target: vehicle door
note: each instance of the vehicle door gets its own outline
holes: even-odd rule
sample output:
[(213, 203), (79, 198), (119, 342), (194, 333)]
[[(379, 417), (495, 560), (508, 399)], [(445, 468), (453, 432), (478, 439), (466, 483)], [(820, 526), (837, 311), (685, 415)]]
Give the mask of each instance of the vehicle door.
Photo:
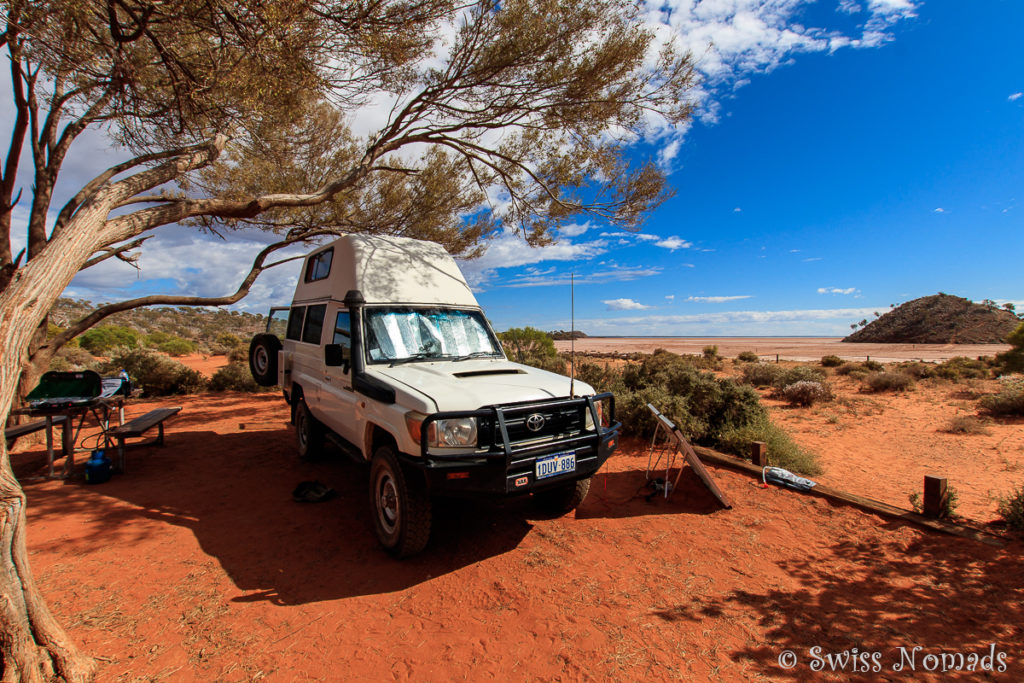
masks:
[(357, 413), (359, 400), (352, 386), (351, 361), (352, 354), (349, 310), (343, 307), (332, 308), (330, 324), (324, 338), (324, 344), (333, 343), (342, 347), (345, 360), (342, 366), (331, 366), (323, 365), (322, 404), (325, 415), (324, 420), (332, 430), (357, 447), (361, 447), (362, 431)]
[(301, 385), (304, 398), (312, 413), (319, 419), (323, 419), (321, 392), (323, 381), (323, 354), (321, 342), (327, 303), (293, 307), (290, 315), (287, 333), (287, 339), (293, 342), (292, 367), (292, 382)]

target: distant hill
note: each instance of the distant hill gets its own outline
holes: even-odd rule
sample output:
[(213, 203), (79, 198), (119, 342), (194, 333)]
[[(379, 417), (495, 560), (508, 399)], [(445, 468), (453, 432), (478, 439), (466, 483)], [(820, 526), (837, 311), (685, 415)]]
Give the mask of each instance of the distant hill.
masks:
[(1022, 322), (1013, 312), (988, 304), (977, 304), (965, 298), (940, 293), (909, 301), (891, 310), (845, 338), (843, 342), (866, 343), (937, 343), (941, 344), (958, 343), (967, 344), (990, 343), (1004, 343), (1007, 337)]
[(554, 331), (547, 333), (555, 340), (568, 340), (574, 338), (583, 338), (587, 337), (586, 333), (578, 330), (574, 332), (559, 330), (558, 331)]

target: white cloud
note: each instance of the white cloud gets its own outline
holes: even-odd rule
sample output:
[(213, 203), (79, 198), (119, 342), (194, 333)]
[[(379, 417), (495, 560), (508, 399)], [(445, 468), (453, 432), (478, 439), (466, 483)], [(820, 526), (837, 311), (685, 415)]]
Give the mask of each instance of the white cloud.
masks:
[(1013, 102), (1019, 99), (1023, 96), (1024, 96), (1024, 92), (1017, 92), (1008, 96), (1008, 101)]
[(651, 306), (645, 305), (628, 298), (619, 298), (621, 299), (604, 300), (602, 303), (606, 304), (608, 310), (616, 311), (629, 310), (646, 310), (652, 308)]
[(801, 250), (799, 249), (792, 249), (791, 248), (790, 253), (800, 253)]
[(817, 289), (817, 293), (822, 294), (831, 294), (846, 295), (859, 294), (860, 290), (853, 287), (848, 288), (826, 287), (821, 287)]
[(719, 303), (752, 298), (752, 295), (735, 295), (731, 296), (690, 296), (685, 301), (707, 303)]
[(666, 295), (665, 298), (666, 300), (673, 301), (675, 297), (675, 295)]
[(526, 273), (515, 276), (501, 283), (494, 283), (499, 287), (521, 288), (527, 287), (568, 285), (573, 282), (578, 285), (629, 281), (661, 274), (662, 270), (658, 267), (628, 266), (618, 266), (613, 264), (603, 269), (587, 273), (556, 273), (534, 274)]
[(485, 253), (480, 258), (459, 261), (459, 265), (469, 284), (476, 289), (489, 284), (498, 276), (498, 269), (508, 268), (550, 261), (586, 261), (607, 251), (609, 243), (605, 240), (594, 240), (577, 243), (564, 239), (545, 247), (531, 247), (513, 230), (506, 230), (488, 241)]
[(945, 213), (946, 211), (945, 209), (941, 207), (938, 207), (933, 210), (934, 213)]
[(684, 249), (692, 247), (692, 243), (676, 236), (672, 236), (656, 241), (654, 245), (674, 251), (678, 249)]
[(802, 259), (802, 262), (809, 263), (823, 260), (822, 257), (808, 257), (810, 258), (806, 258)]
[(563, 237), (576, 237), (583, 234), (593, 227), (589, 222), (581, 224), (571, 224), (560, 227), (558, 230), (559, 235)]
[(733, 210), (734, 213), (738, 213), (742, 212), (742, 209), (739, 207), (735, 207)]

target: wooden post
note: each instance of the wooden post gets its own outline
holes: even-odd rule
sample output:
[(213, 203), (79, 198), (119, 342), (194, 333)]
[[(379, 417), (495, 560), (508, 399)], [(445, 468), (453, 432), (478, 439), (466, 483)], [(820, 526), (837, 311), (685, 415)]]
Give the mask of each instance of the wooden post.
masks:
[(778, 365), (779, 361), (779, 354), (776, 354), (776, 362)]
[(947, 484), (947, 479), (943, 477), (937, 477), (929, 475), (925, 475), (924, 480), (924, 495), (923, 512), (925, 516), (936, 518), (941, 517), (946, 507), (948, 495)]
[(764, 442), (755, 441), (751, 443), (751, 460), (754, 465), (761, 467), (767, 466), (767, 444)]

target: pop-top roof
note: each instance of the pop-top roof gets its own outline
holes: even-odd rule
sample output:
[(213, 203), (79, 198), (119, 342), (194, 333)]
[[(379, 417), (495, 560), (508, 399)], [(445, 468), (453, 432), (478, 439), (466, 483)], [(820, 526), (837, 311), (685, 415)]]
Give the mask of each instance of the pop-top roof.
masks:
[(342, 300), (349, 290), (359, 290), (368, 304), (384, 303), (407, 304), (438, 304), (458, 306), (479, 306), (453, 258), (438, 243), (391, 236), (348, 235), (340, 238), (306, 256), (295, 292), (294, 303), (327, 298)]

